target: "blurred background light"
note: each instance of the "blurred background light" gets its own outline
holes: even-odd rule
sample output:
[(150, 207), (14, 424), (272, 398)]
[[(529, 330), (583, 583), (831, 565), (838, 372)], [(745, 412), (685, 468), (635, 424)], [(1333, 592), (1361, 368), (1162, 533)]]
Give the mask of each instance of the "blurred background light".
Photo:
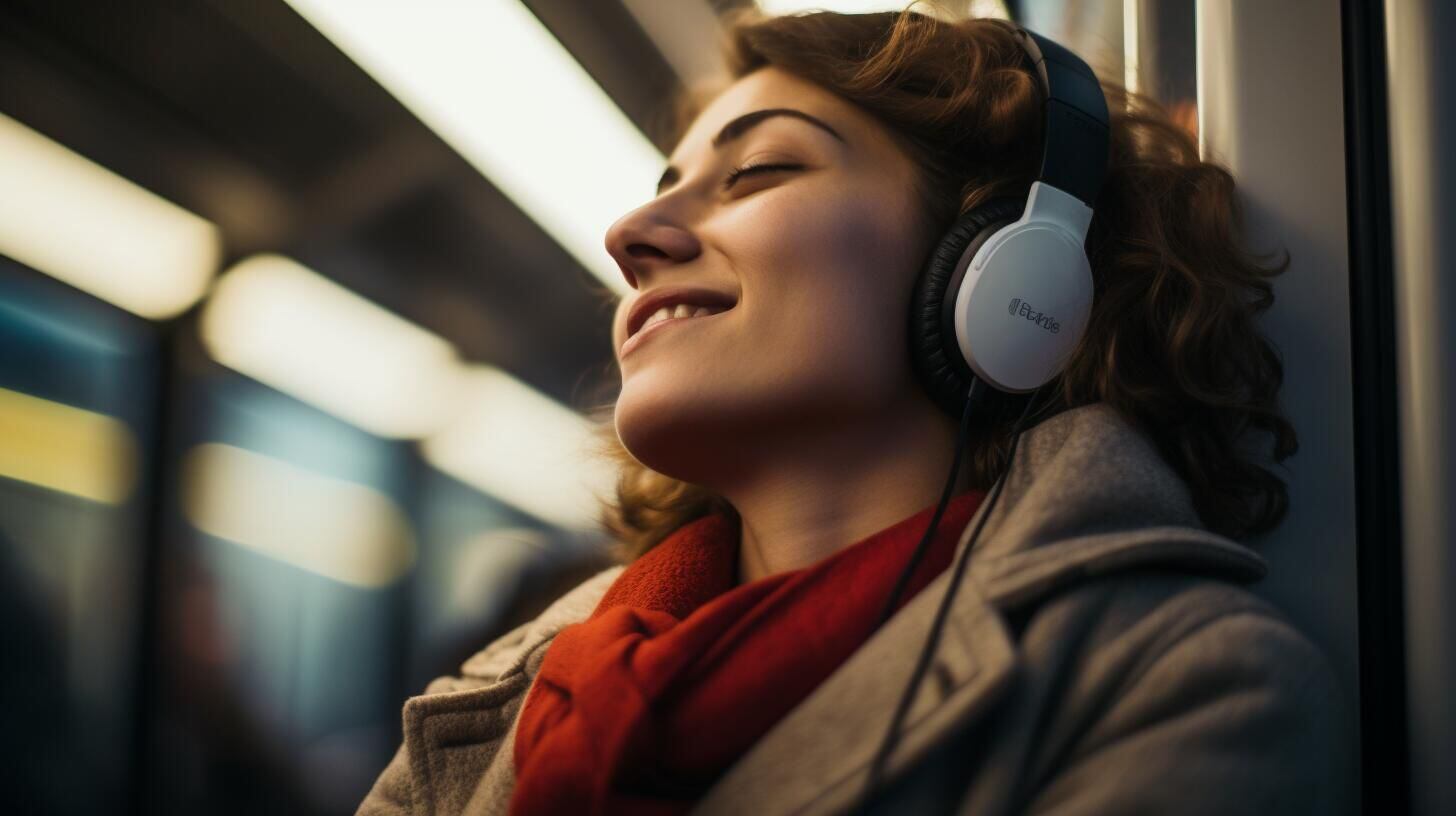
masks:
[(0, 447), (0, 475), (71, 495), (111, 505), (121, 504), (131, 494), (138, 471), (138, 445), (130, 429), (115, 418), (10, 390), (0, 388), (0, 435), (5, 441)]
[(1010, 20), (1011, 16), (1004, 0), (970, 0), (968, 10), (969, 16), (977, 18), (990, 18)]
[[(759, 8), (769, 14), (781, 15), (816, 10), (822, 10), (843, 13), (864, 13), (905, 10), (912, 0), (759, 0)], [(915, 11), (945, 18), (972, 17), (992, 17), (1000, 19), (1009, 19), (1009, 13), (1004, 0), (922, 0), (913, 7)]]
[(412, 438), (427, 435), (448, 417), (462, 367), (455, 349), (445, 340), (355, 294), (294, 261), (277, 255), (258, 255), (237, 264), (220, 279), (203, 312), (201, 331), (204, 344), (217, 361), (372, 433), (385, 437)]
[(183, 510), (186, 519), (200, 531), (319, 575), (353, 586), (375, 588), (389, 585), (409, 571), (416, 561), (416, 544), (405, 514), (395, 502), (379, 491), (361, 484), (318, 474), (281, 460), (222, 443), (204, 443), (187, 452), (182, 464)]
[(519, 0), (425, 0), (403, 3), (338, 0), (288, 0), (296, 10), (486, 176), (588, 270), (612, 290), (623, 294), (630, 290), (620, 270), (604, 248), (603, 235), (614, 221), (652, 196), (651, 185), (663, 168), (663, 156), (571, 55)]
[[(865, 13), (887, 11), (900, 11), (910, 4), (911, 0), (759, 0), (759, 7), (768, 14), (790, 14), (803, 11), (822, 10), (843, 13)], [(923, 1), (920, 6), (927, 6)]]
[(143, 317), (161, 319), (180, 313), (203, 296), (221, 256), (221, 234), (213, 224), (154, 194), (6, 116), (0, 114), (0, 253)]
[(588, 420), (495, 367), (476, 366), (467, 374), (460, 411), (441, 431), (422, 442), (424, 457), (439, 470), (545, 521), (573, 530), (595, 529), (599, 498), (615, 487), (615, 471), (590, 454), (592, 439)]
[(1139, 54), (1140, 35), (1139, 30), (1140, 17), (1139, 0), (1123, 0), (1123, 32), (1122, 37), (1124, 45), (1124, 84), (1129, 91), (1136, 93), (1140, 91), (1139, 82), (1140, 75)]
[[(551, 551), (552, 542), (550, 536), (539, 528), (507, 526), (475, 533), (465, 542), (451, 565), (456, 580), (442, 589), (446, 608), (466, 609), (499, 599), (480, 592), (479, 587), (500, 585), (502, 575), (518, 579), (527, 573), (532, 564)], [(507, 593), (495, 593), (500, 597)]]

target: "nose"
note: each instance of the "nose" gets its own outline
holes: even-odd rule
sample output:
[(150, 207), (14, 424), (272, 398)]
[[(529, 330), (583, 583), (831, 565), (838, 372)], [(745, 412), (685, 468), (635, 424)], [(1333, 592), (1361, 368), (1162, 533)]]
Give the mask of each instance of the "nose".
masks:
[(617, 262), (628, 282), (634, 289), (639, 288), (639, 279), (658, 269), (690, 261), (701, 253), (701, 245), (696, 236), (658, 207), (648, 204), (629, 213), (618, 220), (606, 231), (605, 242), (607, 250)]

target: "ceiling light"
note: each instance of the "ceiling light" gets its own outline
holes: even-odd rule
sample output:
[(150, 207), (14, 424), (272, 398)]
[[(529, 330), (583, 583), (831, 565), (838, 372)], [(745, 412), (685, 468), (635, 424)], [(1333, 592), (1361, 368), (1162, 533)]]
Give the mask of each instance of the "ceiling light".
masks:
[(221, 239), (218, 227), (70, 150), (10, 118), (0, 114), (0, 248), (0, 253), (143, 317), (161, 319), (177, 315), (203, 296), (220, 260)]
[(567, 529), (590, 530), (596, 526), (599, 500), (615, 487), (615, 469), (589, 452), (593, 442), (589, 420), (498, 369), (480, 365), (471, 370), (461, 394), (461, 409), (447, 426), (421, 443), (425, 458), (437, 468), (540, 519)]
[(204, 309), (201, 328), (204, 345), (219, 362), (372, 433), (387, 437), (412, 438), (427, 435), (448, 417), (462, 367), (456, 351), (447, 341), (363, 298), (290, 259), (275, 255), (258, 255), (241, 262), (222, 276)]
[(296, 10), (488, 178), (590, 272), (619, 294), (630, 291), (623, 275), (604, 247), (605, 232), (614, 221), (648, 200), (665, 161), (661, 154), (571, 55), (519, 0), (421, 0), (417, 2), (356, 2), (352, 0), (288, 0)]

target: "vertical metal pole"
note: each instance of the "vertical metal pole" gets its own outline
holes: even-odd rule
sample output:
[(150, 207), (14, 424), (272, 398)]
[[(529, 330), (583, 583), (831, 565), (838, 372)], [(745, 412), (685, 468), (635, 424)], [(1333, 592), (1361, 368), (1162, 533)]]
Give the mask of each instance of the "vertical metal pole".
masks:
[(1391, 244), (1389, 157), (1383, 0), (1344, 0), (1342, 7), (1344, 53), (1346, 158), (1350, 239), (1351, 346), (1354, 382), (1355, 442), (1357, 498), (1362, 796), (1365, 813), (1409, 813), (1410, 794), (1405, 661), (1404, 579), (1400, 545), (1402, 540), (1400, 451), (1395, 342), (1394, 277)]
[(145, 500), (139, 588), (140, 611), (135, 674), (132, 690), (132, 749), (130, 753), (130, 811), (137, 816), (149, 816), (160, 811), (154, 797), (158, 786), (154, 733), (161, 672), (161, 597), (167, 582), (163, 579), (170, 499), (173, 482), (170, 471), (175, 435), (177, 389), (178, 337), (194, 310), (157, 326), (157, 367), (153, 383), (154, 407), (150, 432), (146, 436)]
[(1447, 0), (1398, 0), (1385, 7), (1397, 348), (1403, 477), (1402, 481), (1412, 788), (1416, 814), (1456, 814), (1456, 617), (1456, 434), (1451, 429), (1456, 403), (1456, 233), (1449, 225), (1456, 202), (1456, 57), (1449, 44), (1456, 33), (1456, 5)]

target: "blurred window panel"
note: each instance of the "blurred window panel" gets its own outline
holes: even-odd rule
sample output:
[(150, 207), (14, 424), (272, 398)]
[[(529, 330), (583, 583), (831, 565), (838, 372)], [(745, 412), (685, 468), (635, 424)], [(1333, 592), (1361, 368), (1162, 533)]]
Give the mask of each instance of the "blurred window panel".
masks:
[(160, 599), (159, 718), (165, 723), (155, 743), (158, 798), (151, 805), (160, 813), (351, 813), (398, 744), (407, 588), (419, 553), (410, 506), (413, 450), (405, 443), (381, 439), (206, 359), (194, 331), (185, 335), (179, 402), (186, 407), (173, 460), (176, 533), (168, 546), (170, 571)]
[(144, 540), (148, 495), (142, 480), (156, 393), (157, 351), (154, 334), (145, 322), (0, 256), (0, 564), (0, 630), (5, 631), (0, 683), (6, 703), (0, 721), (4, 763), (18, 771), (20, 812), (75, 814), (105, 812), (129, 798), (135, 753), (134, 684), (143, 651), (141, 640)]
[(1195, 21), (1195, 0), (1022, 0), (1012, 5), (1014, 17), (1022, 24), (1053, 39), (1077, 53), (1103, 77), (1121, 82), (1130, 89), (1146, 95), (1161, 104), (1175, 122), (1197, 139), (1197, 71)]

